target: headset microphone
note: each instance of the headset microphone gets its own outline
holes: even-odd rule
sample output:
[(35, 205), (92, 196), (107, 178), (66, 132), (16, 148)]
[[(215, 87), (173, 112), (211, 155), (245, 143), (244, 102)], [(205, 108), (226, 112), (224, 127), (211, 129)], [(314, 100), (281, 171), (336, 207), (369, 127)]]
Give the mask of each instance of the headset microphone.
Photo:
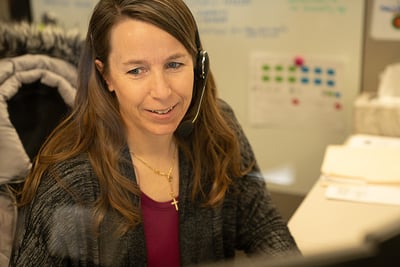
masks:
[(209, 68), (209, 61), (208, 54), (205, 50), (201, 50), (198, 54), (195, 71), (196, 76), (195, 81), (199, 80), (198, 84), (202, 85), (202, 89), (196, 113), (192, 120), (184, 120), (178, 127), (176, 131), (177, 135), (181, 137), (186, 137), (190, 135), (194, 128), (194, 124), (198, 117), (204, 95)]

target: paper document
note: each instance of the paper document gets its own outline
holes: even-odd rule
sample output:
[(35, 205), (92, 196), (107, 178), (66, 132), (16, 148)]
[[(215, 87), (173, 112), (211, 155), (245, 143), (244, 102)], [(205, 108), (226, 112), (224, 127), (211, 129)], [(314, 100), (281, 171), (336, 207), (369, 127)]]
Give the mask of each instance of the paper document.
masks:
[(396, 205), (400, 205), (400, 187), (394, 186), (385, 186), (353, 185), (329, 185), (326, 189), (325, 194), (326, 198), (331, 199), (353, 201), (360, 202), (381, 204)]
[(356, 135), (352, 135), (347, 139), (346, 144), (347, 146), (356, 147), (389, 147), (393, 148), (396, 147), (400, 149), (400, 138), (396, 137), (380, 136), (364, 134), (354, 134)]
[(346, 178), (359, 179), (368, 183), (377, 184), (400, 184), (400, 149), (397, 147), (365, 147), (338, 145), (331, 145), (327, 147), (321, 169), (322, 174), (335, 177), (341, 177)]

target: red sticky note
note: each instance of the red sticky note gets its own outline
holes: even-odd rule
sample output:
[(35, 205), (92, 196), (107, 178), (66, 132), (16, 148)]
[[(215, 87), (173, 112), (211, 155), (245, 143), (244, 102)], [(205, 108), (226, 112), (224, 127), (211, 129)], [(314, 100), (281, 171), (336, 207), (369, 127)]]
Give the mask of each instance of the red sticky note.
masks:
[(300, 56), (296, 56), (294, 60), (294, 64), (297, 66), (303, 66), (304, 64), (304, 59)]

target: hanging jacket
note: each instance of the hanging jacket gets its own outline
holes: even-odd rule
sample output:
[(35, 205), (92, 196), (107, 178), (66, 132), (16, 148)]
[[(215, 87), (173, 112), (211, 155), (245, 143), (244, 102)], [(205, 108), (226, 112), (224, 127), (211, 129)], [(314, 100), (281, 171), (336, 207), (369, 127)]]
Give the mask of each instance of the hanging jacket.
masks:
[(76, 90), (77, 71), (75, 66), (63, 60), (43, 55), (27, 55), (19, 56), (0, 60), (0, 237), (0, 266), (7, 266), (11, 253), (17, 219), (17, 209), (14, 203), (14, 197), (8, 185), (22, 182), (25, 176), (30, 169), (32, 160), (46, 137), (63, 116), (67, 114), (74, 101)]
[(46, 137), (55, 125), (73, 104), (76, 88), (77, 66), (83, 41), (81, 34), (75, 30), (64, 29), (56, 25), (48, 26), (41, 26), (24, 22), (1, 22), (0, 27), (0, 237), (0, 266), (8, 266), (17, 220), (17, 209), (14, 203), (14, 196), (10, 189), (9, 185), (22, 182), (31, 167), (31, 162)]

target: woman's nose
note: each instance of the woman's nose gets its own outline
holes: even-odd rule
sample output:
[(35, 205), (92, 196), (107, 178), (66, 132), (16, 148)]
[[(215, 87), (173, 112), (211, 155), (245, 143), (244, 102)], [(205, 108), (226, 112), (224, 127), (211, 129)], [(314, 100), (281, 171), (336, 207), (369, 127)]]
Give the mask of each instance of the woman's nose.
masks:
[(154, 71), (151, 75), (151, 96), (155, 98), (165, 98), (169, 96), (171, 92), (171, 89), (170, 84), (167, 78), (165, 73), (161, 71)]

